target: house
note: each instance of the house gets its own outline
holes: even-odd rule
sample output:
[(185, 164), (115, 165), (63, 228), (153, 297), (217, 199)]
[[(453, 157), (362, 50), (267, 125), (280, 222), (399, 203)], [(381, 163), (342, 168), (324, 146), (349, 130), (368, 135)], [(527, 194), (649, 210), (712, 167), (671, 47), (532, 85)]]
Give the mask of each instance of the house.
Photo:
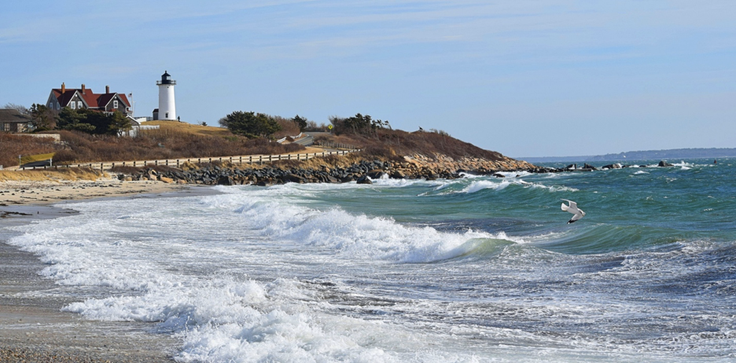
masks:
[(0, 109), (0, 132), (15, 132), (17, 133), (29, 131), (33, 127), (31, 117), (22, 113), (15, 109)]
[(60, 89), (52, 89), (46, 104), (48, 108), (58, 111), (65, 107), (69, 107), (72, 109), (87, 109), (110, 113), (116, 110), (127, 116), (131, 116), (131, 105), (125, 94), (113, 93), (110, 92), (109, 86), (106, 86), (105, 93), (101, 94), (97, 94), (83, 84), (80, 89), (67, 88), (63, 82)]

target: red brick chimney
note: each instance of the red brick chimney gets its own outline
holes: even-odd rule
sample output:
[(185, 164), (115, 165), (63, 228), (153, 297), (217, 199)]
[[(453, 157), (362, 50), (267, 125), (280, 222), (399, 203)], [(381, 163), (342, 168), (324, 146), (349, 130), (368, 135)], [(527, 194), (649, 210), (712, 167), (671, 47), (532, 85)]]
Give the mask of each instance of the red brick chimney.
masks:
[(86, 94), (86, 89), (85, 84), (82, 84), (81, 87), (82, 92), (81, 90), (82, 95), (83, 94)]
[(66, 90), (65, 85), (65, 83), (62, 83), (61, 88), (61, 94), (64, 94)]
[(109, 85), (106, 85), (106, 94), (109, 94), (110, 92)]

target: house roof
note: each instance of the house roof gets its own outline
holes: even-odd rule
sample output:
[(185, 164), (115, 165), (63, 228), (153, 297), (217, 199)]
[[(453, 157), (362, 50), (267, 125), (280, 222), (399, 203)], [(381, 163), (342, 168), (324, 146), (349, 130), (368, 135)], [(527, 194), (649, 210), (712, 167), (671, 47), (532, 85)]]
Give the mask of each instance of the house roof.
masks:
[(25, 123), (30, 122), (31, 118), (27, 115), (22, 114), (18, 110), (14, 109), (0, 109), (0, 122), (7, 123), (5, 122)]
[(52, 89), (53, 94), (57, 99), (61, 107), (66, 107), (71, 99), (78, 93), (87, 106), (92, 109), (97, 108), (102, 109), (117, 95), (127, 107), (131, 106), (125, 94), (111, 93), (96, 94), (90, 88), (85, 88), (83, 94), (82, 89), (74, 89), (66, 88), (64, 94), (61, 89)]

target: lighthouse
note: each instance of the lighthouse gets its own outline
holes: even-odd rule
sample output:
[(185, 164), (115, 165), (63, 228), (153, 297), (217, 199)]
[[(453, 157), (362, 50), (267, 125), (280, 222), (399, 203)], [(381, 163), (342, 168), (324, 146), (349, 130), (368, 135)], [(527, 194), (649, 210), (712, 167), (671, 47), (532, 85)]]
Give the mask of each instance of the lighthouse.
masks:
[(171, 74), (170, 76), (166, 70), (165, 73), (161, 76), (161, 80), (156, 82), (159, 88), (159, 97), (158, 120), (177, 120), (175, 102), (174, 86), (176, 85), (176, 81), (171, 79)]

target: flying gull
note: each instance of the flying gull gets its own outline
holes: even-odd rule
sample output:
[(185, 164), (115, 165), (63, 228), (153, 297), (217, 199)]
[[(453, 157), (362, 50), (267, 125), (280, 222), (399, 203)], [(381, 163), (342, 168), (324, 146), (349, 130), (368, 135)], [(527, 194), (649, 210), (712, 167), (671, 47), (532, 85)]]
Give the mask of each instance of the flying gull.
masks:
[(569, 212), (573, 214), (572, 218), (568, 221), (568, 225), (569, 224), (573, 223), (585, 216), (585, 212), (580, 209), (577, 207), (577, 203), (573, 201), (565, 199), (561, 200), (566, 201), (570, 204), (566, 206), (563, 202), (561, 206), (562, 211), (566, 211)]

